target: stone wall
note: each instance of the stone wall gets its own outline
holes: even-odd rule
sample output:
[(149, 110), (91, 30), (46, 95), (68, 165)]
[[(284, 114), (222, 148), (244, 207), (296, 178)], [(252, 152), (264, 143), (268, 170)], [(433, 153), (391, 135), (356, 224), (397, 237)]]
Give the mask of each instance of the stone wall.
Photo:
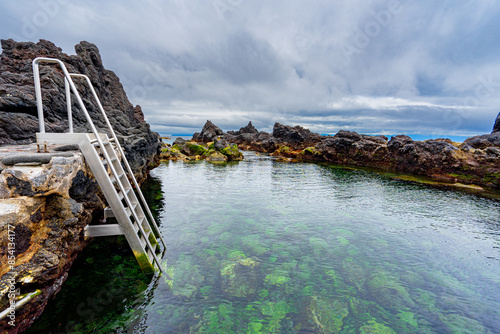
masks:
[(15, 313), (15, 328), (8, 323), (12, 320), (7, 318), (0, 322), (1, 332), (16, 333), (25, 329), (41, 314), (49, 298), (58, 292), (67, 276), (67, 272), (78, 254), (88, 242), (84, 237), (84, 227), (93, 220), (93, 214), (103, 209), (103, 203), (99, 196), (98, 185), (79, 151), (55, 152), (49, 147), (50, 153), (34, 153), (34, 146), (15, 146), (16, 154), (12, 154), (14, 148), (7, 147), (0, 151), (0, 312), (9, 306), (8, 294), (11, 290), (11, 282), (15, 282), (15, 291), (22, 296), (38, 289), (42, 292)]

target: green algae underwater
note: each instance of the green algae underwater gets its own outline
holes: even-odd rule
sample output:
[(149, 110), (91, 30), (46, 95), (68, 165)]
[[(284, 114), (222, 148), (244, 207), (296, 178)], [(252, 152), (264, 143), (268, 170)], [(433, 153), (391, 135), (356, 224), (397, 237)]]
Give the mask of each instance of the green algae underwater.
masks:
[(163, 259), (167, 275), (144, 277), (124, 239), (119, 237), (97, 239), (79, 255), (62, 289), (27, 333), (414, 333), (500, 333), (500, 202), (461, 191), (441, 189), (399, 180), (366, 171), (344, 169), (315, 164), (279, 162), (268, 156), (245, 152), (245, 161), (224, 164), (167, 162), (154, 170), (143, 190), (158, 220), (168, 248)]

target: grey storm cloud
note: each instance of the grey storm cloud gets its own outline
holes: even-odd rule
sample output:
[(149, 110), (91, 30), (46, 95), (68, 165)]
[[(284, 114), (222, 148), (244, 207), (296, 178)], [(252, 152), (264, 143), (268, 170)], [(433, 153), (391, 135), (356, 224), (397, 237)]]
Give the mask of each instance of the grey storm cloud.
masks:
[(132, 103), (141, 105), (153, 129), (162, 133), (191, 133), (199, 130), (208, 118), (224, 129), (237, 129), (251, 120), (259, 129), (270, 131), (274, 122), (305, 126), (319, 133), (332, 133), (345, 129), (374, 134), (418, 134), (438, 136), (467, 136), (490, 131), (500, 103), (500, 44), (496, 39), (500, 32), (500, 4), (495, 1), (459, 1), (361, 0), (343, 1), (321, 0), (303, 1), (295, 0), (253, 1), (231, 0), (186, 0), (108, 1), (44, 0), (29, 2), (0, 0), (0, 30), (3, 38), (36, 41), (41, 38), (50, 40), (68, 53), (73, 53), (72, 46), (81, 40), (89, 41), (99, 46), (105, 66), (118, 74)]

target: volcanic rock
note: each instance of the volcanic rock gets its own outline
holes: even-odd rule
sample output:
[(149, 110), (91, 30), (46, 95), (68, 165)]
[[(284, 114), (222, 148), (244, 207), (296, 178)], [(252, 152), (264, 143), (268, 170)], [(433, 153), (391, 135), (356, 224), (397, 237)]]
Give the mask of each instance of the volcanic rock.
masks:
[[(68, 55), (49, 41), (41, 39), (38, 43), (26, 42), (16, 42), (10, 39), (1, 41), (3, 51), (0, 57), (0, 145), (13, 144), (27, 144), (35, 141), (35, 135), (39, 130), (32, 67), (32, 60), (37, 57), (48, 57), (62, 60), (70, 72), (88, 75), (119, 139), (125, 149), (126, 155), (132, 167), (138, 176), (144, 176), (147, 168), (154, 160), (160, 148), (159, 135), (151, 131), (145, 120), (140, 106), (133, 106), (128, 99), (119, 79), (114, 72), (105, 69), (98, 49), (94, 44), (84, 41), (75, 46), (77, 55)], [(43, 64), (40, 68), (46, 132), (65, 132), (68, 128), (64, 80), (57, 66)], [(80, 92), (87, 109), (96, 126), (100, 132), (108, 132), (103, 118), (89, 90), (75, 80), (76, 85), (81, 87)], [(90, 129), (84, 116), (80, 111), (75, 98), (73, 98), (73, 120), (75, 132), (86, 132)]]
[(272, 136), (276, 139), (278, 143), (284, 143), (294, 149), (303, 149), (307, 147), (316, 145), (321, 139), (321, 135), (314, 133), (309, 130), (297, 125), (298, 126), (293, 127), (285, 125), (279, 123), (275, 123), (273, 130)]
[(500, 147), (500, 132), (493, 132), (495, 133), (478, 136), (471, 137), (465, 140), (463, 144), (461, 145), (464, 147), (468, 147), (466, 146), (476, 149), (484, 149), (488, 147)]
[[(48, 155), (43, 155), (44, 163), (39, 166), (0, 166), (0, 232), (0, 305), (4, 308), (8, 303), (9, 279), (14, 278), (21, 295), (39, 290), (39, 294), (28, 303), (16, 311), (15, 327), (8, 325), (5, 317), (0, 323), (0, 332), (18, 333), (23, 331), (40, 315), (48, 301), (61, 287), (67, 276), (67, 272), (78, 254), (89, 241), (84, 236), (84, 227), (92, 221), (94, 211), (103, 209), (103, 204), (98, 195), (98, 185), (78, 151), (66, 156), (53, 155), (49, 161), (45, 159)], [(15, 253), (11, 254), (8, 247), (8, 243), (15, 243)], [(11, 255), (15, 256), (15, 263), (12, 268), (7, 260)], [(11, 162), (11, 158), (7, 156), (7, 162)]]
[(499, 132), (500, 132), (500, 113), (499, 113), (496, 119), (492, 133)]
[(209, 120), (207, 120), (207, 121), (203, 128), (202, 129), (201, 133), (196, 132), (193, 136), (193, 141), (199, 142), (203, 142), (205, 143), (214, 141), (218, 136), (222, 136), (224, 133), (220, 128), (215, 125)]

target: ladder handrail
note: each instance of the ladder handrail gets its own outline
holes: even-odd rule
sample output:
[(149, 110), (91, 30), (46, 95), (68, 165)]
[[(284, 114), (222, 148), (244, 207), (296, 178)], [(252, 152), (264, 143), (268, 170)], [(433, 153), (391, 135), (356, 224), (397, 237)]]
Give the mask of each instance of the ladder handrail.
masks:
[[(65, 78), (65, 82), (68, 83), (71, 90), (74, 93), (88, 123), (98, 142), (101, 147), (103, 147), (103, 143), (95, 126), (83, 102), (65, 65), (61, 60), (52, 58), (39, 57), (34, 59), (32, 63), (33, 67), (34, 76), (35, 92), (37, 104), (37, 108), (39, 120), (40, 133), (45, 133), (44, 117), (43, 112), (43, 104), (41, 92), (41, 88), (39, 68), (39, 63), (43, 62), (48, 63), (54, 63), (59, 64)], [(72, 129), (72, 123), (70, 128)], [(65, 89), (68, 91), (68, 88)]]
[[(146, 212), (151, 224), (154, 228), (156, 233), (159, 237), (165, 249), (166, 246), (153, 215), (148, 206), (145, 198), (135, 177), (128, 161), (125, 156), (124, 152), (119, 142), (115, 132), (112, 127), (110, 122), (97, 94), (88, 76), (83, 74), (70, 73), (71, 77), (81, 78), (85, 79), (104, 118), (109, 131), (110, 131), (112, 138), (114, 139), (119, 152), (122, 157), (128, 173), (133, 182), (134, 187), (143, 207), (146, 208)], [(71, 103), (70, 106), (71, 109)]]

